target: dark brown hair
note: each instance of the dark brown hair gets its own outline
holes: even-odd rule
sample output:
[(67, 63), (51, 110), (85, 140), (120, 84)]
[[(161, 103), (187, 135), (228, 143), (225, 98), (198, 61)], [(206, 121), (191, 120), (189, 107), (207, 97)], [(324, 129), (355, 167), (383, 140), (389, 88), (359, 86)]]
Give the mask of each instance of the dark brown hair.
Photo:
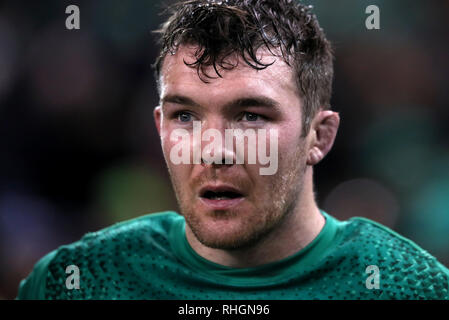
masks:
[(213, 66), (217, 77), (221, 77), (218, 67), (228, 70), (237, 67), (226, 58), (236, 53), (240, 55), (248, 65), (255, 69), (261, 70), (270, 66), (259, 61), (256, 55), (258, 49), (265, 47), (273, 54), (282, 58), (288, 65), (292, 67), (298, 89), (303, 102), (303, 135), (307, 134), (310, 128), (310, 121), (320, 108), (329, 109), (332, 88), (333, 68), (333, 54), (331, 46), (319, 24), (315, 15), (311, 13), (312, 7), (301, 4), (294, 0), (189, 0), (178, 2), (168, 8), (169, 18), (156, 33), (160, 34), (161, 53), (155, 62), (156, 78), (159, 82), (162, 64), (166, 54), (175, 53), (179, 45), (192, 44), (197, 46), (196, 61), (186, 65), (196, 68), (199, 76), (205, 82), (214, 77), (205, 72), (206, 67)]

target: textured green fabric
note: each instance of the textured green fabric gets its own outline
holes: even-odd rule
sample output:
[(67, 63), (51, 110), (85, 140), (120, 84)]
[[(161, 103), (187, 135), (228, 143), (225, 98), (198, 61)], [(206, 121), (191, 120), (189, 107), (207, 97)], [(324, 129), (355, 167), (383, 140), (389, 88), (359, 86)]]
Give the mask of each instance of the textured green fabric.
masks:
[[(30, 276), (21, 282), (17, 299), (449, 299), (449, 270), (423, 249), (389, 229), (370, 220), (356, 217), (346, 221), (339, 221), (322, 210), (327, 222), (318, 236), (305, 248), (295, 254), (280, 261), (252, 268), (231, 268), (214, 263), (199, 256), (190, 246), (185, 237), (185, 219), (174, 211), (147, 215), (117, 224), (97, 232), (86, 234), (80, 241), (60, 247), (39, 260)], [(69, 275), (65, 273), (66, 267), (73, 264), (80, 268), (80, 289), (66, 289), (66, 280)], [(371, 265), (378, 265), (380, 277), (379, 289), (366, 287), (367, 278), (373, 273), (367, 273), (366, 268)]]

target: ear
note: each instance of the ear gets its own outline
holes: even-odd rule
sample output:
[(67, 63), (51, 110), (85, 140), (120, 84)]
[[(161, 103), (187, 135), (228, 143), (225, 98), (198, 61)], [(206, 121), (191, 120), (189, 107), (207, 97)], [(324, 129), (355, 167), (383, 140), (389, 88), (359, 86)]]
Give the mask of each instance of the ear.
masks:
[(162, 113), (161, 106), (157, 106), (154, 110), (153, 113), (156, 127), (160, 137), (161, 134), (161, 127)]
[(315, 117), (311, 125), (311, 128), (309, 133), (311, 141), (310, 142), (309, 152), (307, 160), (307, 165), (315, 165), (321, 161), (325, 157), (332, 147), (336, 137), (340, 122), (340, 118), (338, 113), (328, 110), (321, 110)]

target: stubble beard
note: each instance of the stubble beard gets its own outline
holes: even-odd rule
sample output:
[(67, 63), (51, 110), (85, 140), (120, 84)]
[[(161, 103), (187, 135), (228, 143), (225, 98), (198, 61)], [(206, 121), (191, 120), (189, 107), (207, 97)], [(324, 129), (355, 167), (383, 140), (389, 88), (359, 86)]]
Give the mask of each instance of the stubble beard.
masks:
[[(264, 215), (251, 215), (248, 220), (242, 222), (239, 231), (224, 237), (208, 232), (207, 227), (202, 221), (198, 214), (194, 212), (192, 204), (199, 199), (190, 199), (189, 193), (184, 191), (188, 188), (185, 181), (179, 181), (168, 167), (170, 176), (180, 210), (181, 215), (183, 215), (187, 224), (198, 241), (205, 246), (216, 249), (231, 250), (246, 249), (253, 246), (265, 238), (287, 219), (293, 214), (298, 205), (299, 196), (303, 187), (305, 173), (306, 167), (302, 147), (295, 151), (295, 156), (290, 158), (283, 170), (280, 168), (274, 180), (272, 180), (265, 196), (262, 207), (255, 206), (255, 212), (264, 212)], [(235, 219), (237, 214), (233, 209), (222, 212), (214, 213), (221, 218)]]

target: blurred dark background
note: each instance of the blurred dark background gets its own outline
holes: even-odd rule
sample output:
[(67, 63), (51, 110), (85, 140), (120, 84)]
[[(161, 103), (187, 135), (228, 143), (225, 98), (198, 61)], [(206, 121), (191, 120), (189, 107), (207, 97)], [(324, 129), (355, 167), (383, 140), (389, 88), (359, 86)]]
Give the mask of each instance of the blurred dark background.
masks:
[[(85, 233), (150, 212), (177, 209), (153, 120), (152, 111), (158, 100), (152, 68), (158, 49), (152, 32), (162, 22), (160, 1), (129, 0), (61, 1), (11, 1), (0, 2), (0, 299), (15, 299), (20, 280), (27, 276), (38, 259), (58, 246), (78, 240)], [(384, 224), (415, 242), (449, 266), (449, 105), (449, 1), (309, 0), (303, 2), (313, 5), (322, 26), (335, 47), (336, 57), (333, 108), (341, 114), (341, 127), (333, 150), (315, 170), (316, 191), (320, 207), (340, 219), (362, 215)], [(81, 12), (81, 30), (67, 30), (65, 8), (72, 4), (78, 5)], [(380, 30), (367, 30), (365, 8), (372, 3), (380, 7)]]

